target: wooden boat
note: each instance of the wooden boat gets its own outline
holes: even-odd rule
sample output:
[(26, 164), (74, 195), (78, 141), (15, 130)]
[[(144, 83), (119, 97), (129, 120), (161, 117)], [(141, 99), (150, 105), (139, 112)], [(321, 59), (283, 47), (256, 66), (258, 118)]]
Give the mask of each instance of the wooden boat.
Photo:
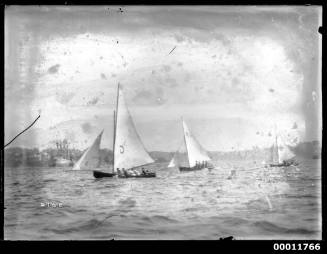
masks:
[(203, 168), (189, 167), (185, 167), (179, 166), (179, 170), (182, 171), (194, 171), (203, 169)]
[(94, 170), (93, 173), (94, 177), (96, 178), (111, 177), (115, 176), (117, 174), (112, 173), (108, 173), (100, 171), (98, 171)]
[(51, 158), (51, 160), (49, 164), (49, 166), (54, 167), (70, 167), (74, 165), (74, 162), (72, 161), (68, 147), (69, 145), (68, 140), (64, 139), (65, 140), (57, 140), (55, 141), (57, 149), (57, 155), (53, 158)]
[(271, 148), (271, 157), (270, 159), (271, 163), (268, 163), (269, 167), (284, 167), (295, 166), (299, 164), (294, 160), (295, 154), (291, 151), (289, 147), (282, 142), (281, 138), (277, 135), (275, 135), (275, 138), (274, 143)]
[[(212, 169), (213, 167), (210, 162), (211, 162), (211, 158), (209, 156), (207, 152), (200, 144), (192, 134), (189, 129), (184, 120), (182, 118), (182, 122), (184, 137), (183, 143), (173, 157), (168, 166), (169, 167), (174, 167), (177, 165), (180, 171), (183, 172), (195, 171), (204, 169), (209, 168), (207, 169)], [(180, 155), (180, 151), (184, 144), (186, 148), (186, 155), (187, 159), (183, 161)]]
[[(138, 178), (143, 178), (154, 177), (157, 175), (155, 173), (151, 172), (144, 174), (144, 173), (136, 175), (127, 173), (129, 169), (137, 170), (137, 168), (154, 163), (154, 161), (146, 150), (137, 132), (131, 116), (127, 107), (122, 90), (119, 84), (118, 85), (116, 111), (114, 111), (114, 119), (113, 142), (113, 165), (111, 174), (98, 171), (95, 173), (94, 171), (94, 176), (108, 176), (110, 177), (116, 175), (120, 178), (129, 178), (133, 177)], [(126, 171), (126, 174), (122, 175), (118, 175), (117, 169), (122, 169)]]
[(270, 167), (282, 167), (297, 166), (298, 164), (299, 163), (292, 161), (283, 161), (282, 163), (274, 164), (269, 164)]
[(73, 166), (73, 161), (69, 159), (67, 159), (63, 157), (56, 157), (55, 160), (55, 167), (68, 167)]
[(147, 173), (143, 173), (140, 175), (134, 175), (130, 174), (122, 175), (118, 175), (119, 178), (149, 178), (156, 177), (156, 174), (154, 172), (151, 172)]

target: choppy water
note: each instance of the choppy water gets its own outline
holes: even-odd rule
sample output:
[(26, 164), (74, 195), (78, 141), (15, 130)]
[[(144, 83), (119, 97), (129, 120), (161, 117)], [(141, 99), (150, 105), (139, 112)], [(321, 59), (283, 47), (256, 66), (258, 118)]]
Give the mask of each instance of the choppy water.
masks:
[[(321, 195), (320, 160), (303, 161), (297, 168), (292, 167), (285, 169), (279, 168), (269, 171), (258, 169), (248, 170), (254, 166), (244, 162), (216, 162), (217, 168), (211, 171), (205, 170), (179, 174), (175, 169), (167, 169), (164, 164), (156, 165), (158, 178), (128, 179), (94, 179), (90, 171), (72, 171), (61, 168), (5, 168), (5, 208), (4, 229), (5, 239), (31, 239), (35, 240), (82, 239), (216, 239), (233, 235), (236, 239), (321, 239)], [(41, 202), (62, 203), (62, 208), (41, 207)], [(236, 169), (236, 179), (226, 180), (232, 168)]]

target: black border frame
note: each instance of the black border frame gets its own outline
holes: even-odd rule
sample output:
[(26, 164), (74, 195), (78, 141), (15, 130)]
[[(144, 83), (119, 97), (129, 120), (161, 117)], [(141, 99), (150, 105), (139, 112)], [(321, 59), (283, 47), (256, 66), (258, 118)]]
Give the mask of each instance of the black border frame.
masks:
[[(235, 250), (244, 251), (249, 250), (274, 251), (273, 246), (274, 243), (320, 243), (321, 247), (320, 252), (325, 249), (326, 235), (326, 174), (325, 170), (326, 164), (326, 136), (323, 131), (322, 136), (321, 176), (322, 178), (321, 192), (322, 206), (322, 240), (239, 240), (212, 240), (176, 240), (178, 241), (164, 240), (142, 240), (138, 241), (122, 240), (117, 241), (107, 240), (101, 240), (51, 241), (16, 241), (4, 240), (4, 156), (4, 149), (1, 149), (0, 161), (1, 167), (1, 195), (0, 200), (2, 205), (1, 214), (1, 219), (0, 244), (9, 247), (26, 247), (30, 248), (41, 247), (41, 251), (56, 250), (66, 250), (67, 246), (75, 249), (77, 245), (83, 247), (90, 247), (92, 251), (94, 247), (105, 247), (109, 252), (108, 247), (116, 247), (121, 252), (123, 248), (131, 246), (144, 251), (149, 248), (152, 252), (158, 250), (163, 251), (170, 247), (169, 245), (175, 249), (185, 251), (189, 248), (193, 251), (199, 250), (203, 252), (203, 247), (213, 247), (215, 252), (222, 248), (231, 251)], [(123, 7), (125, 5), (217, 5), (223, 5), (227, 6), (232, 5), (254, 5), (261, 6), (278, 5), (282, 6), (297, 5), (301, 6), (310, 5), (317, 5), (322, 6), (322, 26), (318, 29), (322, 36), (322, 91), (323, 99), (326, 94), (326, 79), (327, 71), (326, 60), (326, 36), (327, 32), (326, 25), (327, 15), (325, 11), (326, 4), (321, 1), (292, 1), (288, 0), (282, 1), (277, 1), (267, 0), (262, 2), (256, 1), (221, 1), (203, 0), (199, 2), (185, 1), (146, 1), (124, 0), (119, 1), (115, 0), (111, 1), (96, 0), (92, 1), (74, 1), (70, 0), (64, 1), (51, 1), (47, 0), (39, 1), (32, 0), (28, 1), (24, 0), (18, 1), (12, 0), (1, 4), (1, 27), (3, 39), (2, 61), (3, 67), (1, 74), (1, 78), (3, 81), (3, 85), (1, 91), (3, 98), (2, 110), (4, 116), (4, 18), (6, 5), (118, 5)], [(322, 116), (323, 126), (326, 126), (326, 112), (325, 108), (326, 104), (322, 98)], [(2, 132), (2, 147), (4, 147), (4, 127)], [(58, 245), (63, 243), (64, 248)], [(2, 119), (4, 125), (4, 117)]]

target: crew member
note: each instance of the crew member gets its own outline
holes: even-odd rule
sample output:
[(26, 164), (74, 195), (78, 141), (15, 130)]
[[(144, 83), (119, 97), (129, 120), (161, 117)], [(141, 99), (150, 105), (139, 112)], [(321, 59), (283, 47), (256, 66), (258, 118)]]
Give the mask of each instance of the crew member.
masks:
[(125, 177), (128, 177), (128, 175), (127, 171), (123, 168), (122, 169), (123, 173)]

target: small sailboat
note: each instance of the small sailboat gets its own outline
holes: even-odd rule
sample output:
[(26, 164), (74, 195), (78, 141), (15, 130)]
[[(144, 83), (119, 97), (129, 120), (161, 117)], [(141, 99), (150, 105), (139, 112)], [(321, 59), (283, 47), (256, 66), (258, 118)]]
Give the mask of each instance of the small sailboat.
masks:
[[(113, 162), (112, 174), (116, 175), (121, 178), (138, 177), (154, 177), (157, 175), (153, 172), (150, 172), (140, 167), (154, 163), (154, 161), (146, 150), (137, 132), (131, 116), (127, 107), (124, 96), (122, 90), (118, 83), (118, 88), (116, 110), (114, 113), (114, 127), (113, 150), (114, 157)], [(93, 173), (95, 177), (105, 177), (105, 175), (101, 175), (98, 171)]]
[(176, 164), (176, 160), (175, 155), (174, 156), (170, 162), (169, 163), (167, 167), (170, 168), (175, 167), (177, 163)]
[[(174, 168), (179, 166), (183, 164), (186, 164), (189, 162), (185, 163), (186, 161), (186, 156), (185, 145), (184, 138), (180, 145), (178, 149), (174, 154), (172, 158), (167, 167), (170, 168)], [(183, 149), (184, 147), (184, 151)], [(184, 163), (183, 162), (184, 160)]]
[(94, 170), (94, 169), (99, 167), (101, 162), (100, 159), (100, 145), (103, 132), (103, 129), (101, 132), (96, 138), (90, 147), (85, 151), (81, 157), (75, 164), (73, 167), (73, 170)]
[(213, 168), (213, 167), (210, 162), (211, 162), (211, 158), (209, 156), (207, 152), (200, 144), (192, 134), (189, 129), (184, 120), (182, 119), (183, 130), (184, 136), (184, 141), (186, 148), (186, 154), (187, 158), (186, 163), (181, 161), (178, 157), (178, 151), (177, 151), (172, 159), (169, 164), (168, 167), (173, 167), (178, 165), (180, 171), (189, 171), (200, 170), (205, 168), (209, 168), (209, 169)]
[(272, 162), (268, 165), (271, 167), (285, 167), (294, 165), (298, 165), (297, 164), (294, 159), (295, 155), (290, 149), (288, 146), (283, 143), (279, 136), (278, 137), (276, 134), (274, 143), (271, 148), (271, 156), (270, 161)]
[(49, 163), (49, 166), (54, 167), (69, 167), (74, 165), (74, 163), (72, 160), (68, 147), (69, 145), (68, 140), (64, 139), (65, 140), (57, 140), (55, 141), (57, 149), (57, 153), (55, 157), (52, 157)]

